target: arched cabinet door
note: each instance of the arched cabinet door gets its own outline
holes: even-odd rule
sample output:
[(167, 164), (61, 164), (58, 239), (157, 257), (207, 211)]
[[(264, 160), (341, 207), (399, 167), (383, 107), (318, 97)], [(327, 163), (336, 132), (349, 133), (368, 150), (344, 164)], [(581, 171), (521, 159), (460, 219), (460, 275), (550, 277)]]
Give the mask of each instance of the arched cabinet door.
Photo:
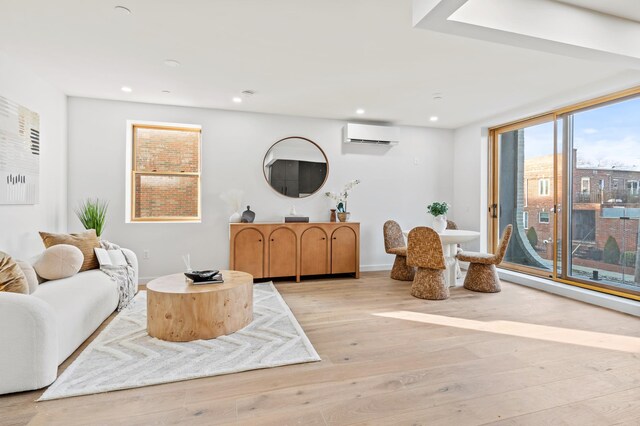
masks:
[(264, 238), (261, 232), (253, 228), (248, 228), (242, 230), (236, 234), (234, 242), (234, 254), (235, 264), (234, 269), (251, 274), (255, 278), (262, 278), (266, 276), (264, 272)]
[(354, 230), (347, 226), (341, 226), (333, 231), (331, 239), (331, 274), (346, 273), (354, 273), (357, 269), (357, 256), (356, 252), (357, 248), (357, 238)]
[(276, 229), (270, 234), (269, 241), (269, 277), (283, 277), (296, 276), (296, 234), (289, 228), (282, 227)]
[(301, 270), (300, 275), (320, 275), (329, 274), (329, 242), (328, 237), (324, 230), (318, 227), (312, 227), (307, 229), (302, 233), (301, 240)]

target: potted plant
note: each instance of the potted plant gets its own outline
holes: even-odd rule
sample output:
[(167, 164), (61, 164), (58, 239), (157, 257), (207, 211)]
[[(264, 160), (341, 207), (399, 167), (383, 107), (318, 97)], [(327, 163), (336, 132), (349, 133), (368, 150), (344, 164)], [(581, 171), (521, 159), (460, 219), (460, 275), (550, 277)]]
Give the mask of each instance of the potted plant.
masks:
[(325, 195), (332, 199), (336, 202), (336, 206), (337, 214), (339, 221), (344, 222), (348, 221), (350, 217), (350, 212), (348, 211), (347, 204), (349, 193), (354, 187), (360, 183), (360, 180), (356, 179), (351, 181), (346, 184), (341, 192), (337, 194), (333, 192), (326, 192)]
[(428, 211), (433, 217), (433, 223), (432, 227), (437, 233), (441, 233), (445, 230), (447, 226), (447, 222), (446, 213), (448, 212), (449, 206), (446, 202), (434, 202), (427, 207)]
[(96, 230), (96, 234), (99, 238), (103, 232), (106, 220), (106, 215), (108, 207), (108, 201), (101, 200), (97, 198), (93, 200), (89, 198), (82, 202), (75, 210), (76, 215), (86, 230), (92, 229)]

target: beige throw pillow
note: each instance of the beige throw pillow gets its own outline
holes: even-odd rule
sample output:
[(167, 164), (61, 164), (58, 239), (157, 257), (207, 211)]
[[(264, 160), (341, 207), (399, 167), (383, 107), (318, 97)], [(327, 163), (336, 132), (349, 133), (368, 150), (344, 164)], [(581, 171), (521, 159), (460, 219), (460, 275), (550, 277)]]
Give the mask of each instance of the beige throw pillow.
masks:
[(39, 284), (38, 277), (33, 267), (30, 263), (20, 260), (16, 260), (16, 262), (22, 271), (26, 278), (29, 289), (29, 294), (33, 293), (37, 288)]
[(75, 246), (81, 251), (84, 257), (84, 260), (79, 272), (99, 268), (99, 264), (94, 252), (94, 248), (100, 247), (100, 243), (95, 231), (92, 229), (85, 232), (76, 234), (57, 234), (42, 232), (40, 232), (40, 235), (46, 248), (61, 244), (66, 244)]
[(0, 291), (12, 292), (25, 294), (29, 294), (29, 287), (25, 276), (20, 268), (14, 260), (7, 254), (3, 252), (0, 252)]
[(82, 252), (76, 246), (65, 244), (58, 244), (47, 249), (35, 263), (34, 268), (38, 275), (48, 280), (55, 280), (69, 277), (74, 275), (80, 271), (83, 264), (84, 257)]

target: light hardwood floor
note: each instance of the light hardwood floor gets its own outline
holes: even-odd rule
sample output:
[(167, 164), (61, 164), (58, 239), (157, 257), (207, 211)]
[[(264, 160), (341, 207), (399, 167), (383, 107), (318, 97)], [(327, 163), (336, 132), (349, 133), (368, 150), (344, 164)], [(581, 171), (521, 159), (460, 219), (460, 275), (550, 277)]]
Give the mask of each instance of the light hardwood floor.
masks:
[(524, 425), (568, 424), (577, 425), (640, 425), (640, 319), (505, 282), (499, 294), (477, 294), (456, 287), (447, 301), (424, 301), (409, 296), (409, 283), (392, 281), (385, 272), (368, 272), (359, 279), (338, 279), (276, 284), (318, 352), (323, 361), (95, 395), (36, 403), (43, 390), (0, 397), (0, 424), (123, 425), (179, 424), (314, 425), (370, 424), (391, 425), (468, 425), (477, 424)]

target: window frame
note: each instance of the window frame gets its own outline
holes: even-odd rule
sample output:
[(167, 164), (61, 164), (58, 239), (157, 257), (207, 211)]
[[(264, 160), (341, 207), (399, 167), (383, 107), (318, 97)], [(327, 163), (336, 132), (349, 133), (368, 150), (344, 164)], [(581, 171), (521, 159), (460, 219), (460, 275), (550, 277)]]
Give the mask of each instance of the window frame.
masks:
[[(487, 246), (490, 252), (495, 253), (500, 240), (497, 209), (499, 201), (498, 169), (499, 159), (499, 138), (502, 133), (547, 121), (554, 121), (556, 128), (555, 142), (556, 156), (554, 176), (558, 178), (564, 177), (560, 172), (571, 166), (572, 157), (570, 152), (558, 151), (561, 146), (557, 140), (568, 136), (557, 132), (562, 129), (558, 124), (571, 115), (581, 111), (627, 100), (640, 96), (640, 85), (623, 90), (593, 98), (526, 117), (521, 117), (505, 123), (491, 126), (487, 129), (488, 135), (488, 157), (487, 212), (486, 216), (487, 228)], [(602, 282), (598, 282), (569, 275), (559, 265), (567, 265), (569, 252), (567, 236), (570, 232), (567, 214), (563, 214), (557, 219), (557, 209), (554, 210), (553, 233), (554, 241), (561, 241), (562, 255), (558, 250), (554, 250), (554, 264), (550, 274), (547, 270), (541, 272), (534, 268), (503, 262), (503, 268), (533, 276), (548, 278), (555, 282), (640, 301), (640, 291), (619, 288)], [(569, 205), (574, 195), (568, 179), (554, 179), (553, 188), (554, 205)], [(625, 179), (609, 177), (605, 183), (611, 192), (626, 191)]]
[[(551, 191), (550, 190), (550, 179), (548, 178), (539, 178), (538, 181), (538, 195), (541, 196), (550, 196)], [(544, 192), (543, 190), (543, 186), (545, 190)]]
[(523, 229), (527, 230), (529, 227), (529, 212), (527, 211), (523, 211), (523, 217), (522, 215), (523, 225)]
[[(590, 177), (586, 177), (582, 176), (580, 182), (580, 190), (581, 194), (590, 194), (591, 192), (591, 186)], [(585, 182), (587, 183), (586, 186), (586, 191), (585, 188)]]
[[(628, 193), (630, 195), (639, 195), (640, 193), (640, 181), (632, 179), (630, 179), (625, 181), (625, 189)], [(631, 184), (635, 184), (636, 185), (631, 185)]]
[[(126, 223), (201, 223), (202, 195), (201, 183), (202, 161), (202, 133), (201, 126), (188, 124), (131, 121), (127, 121), (127, 143), (128, 147), (127, 152), (127, 193), (126, 202), (127, 206), (126, 219)], [(136, 128), (182, 131), (198, 132), (198, 147), (197, 172), (168, 172), (136, 171)], [(136, 217), (136, 176), (193, 176), (197, 177), (197, 216), (169, 216), (147, 217)]]
[[(551, 215), (550, 212), (544, 211), (540, 211), (538, 214), (538, 222), (541, 224), (550, 224), (550, 219)], [(547, 215), (547, 217), (546, 221), (543, 221), (541, 216), (543, 213)]]

